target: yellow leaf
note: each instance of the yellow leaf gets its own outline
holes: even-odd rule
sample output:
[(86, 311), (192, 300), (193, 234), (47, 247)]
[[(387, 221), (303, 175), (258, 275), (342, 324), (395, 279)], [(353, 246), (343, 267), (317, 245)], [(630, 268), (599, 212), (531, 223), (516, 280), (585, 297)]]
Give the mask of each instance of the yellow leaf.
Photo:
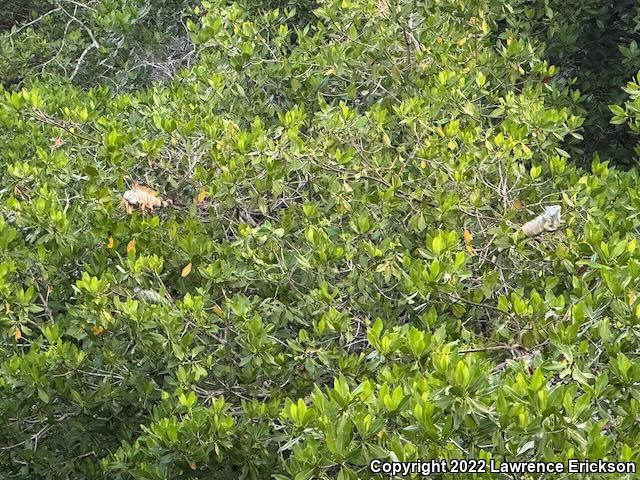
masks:
[(131, 253), (135, 252), (136, 248), (136, 241), (137, 240), (133, 239), (127, 244), (127, 253)]
[(449, 140), (448, 145), (447, 145), (450, 150), (453, 150), (457, 148), (457, 143), (453, 140)]
[(482, 22), (481, 26), (482, 30), (485, 35), (489, 33), (489, 26), (485, 19), (483, 19)]
[(331, 76), (336, 74), (336, 70), (335, 66), (334, 66), (330, 68), (325, 72), (325, 76)]
[(225, 314), (224, 313), (222, 309), (219, 305), (216, 304), (213, 308), (213, 312), (217, 315), (221, 317)]
[(205, 191), (200, 191), (197, 196), (196, 202), (198, 203), (202, 203), (206, 200), (207, 196), (207, 192)]
[(189, 466), (192, 470), (196, 470), (197, 468), (197, 467), (196, 463), (192, 462), (189, 465)]
[(519, 199), (517, 199), (514, 201), (513, 208), (517, 210), (521, 209), (523, 205), (521, 200)]
[(473, 239), (473, 235), (471, 231), (470, 230), (465, 228), (463, 233), (463, 237), (466, 251), (473, 256), (475, 253), (472, 243), (471, 243)]
[(423, 169), (425, 169), (427, 166), (427, 164), (425, 160), (422, 160), (420, 164), (420, 168)]
[(391, 146), (391, 142), (389, 137), (386, 132), (384, 134), (383, 132), (382, 139), (385, 146), (389, 147)]
[(112, 249), (114, 246), (114, 241), (113, 237), (109, 237), (107, 244), (107, 248), (110, 249)]
[(635, 238), (632, 238), (627, 246), (627, 250), (629, 253), (633, 253), (635, 251), (636, 247), (636, 243), (637, 243)]
[(22, 338), (22, 333), (20, 329), (21, 328), (16, 327), (14, 333), (14, 338), (16, 342)]
[(181, 277), (185, 277), (189, 275), (191, 271), (192, 267), (192, 262), (190, 262), (182, 269), (181, 273)]
[(104, 332), (104, 328), (102, 326), (98, 325), (94, 325), (91, 330), (92, 330), (93, 335), (98, 336)]
[(462, 46), (466, 43), (467, 39), (466, 37), (462, 37), (462, 38), (458, 40), (457, 44), (460, 46)]

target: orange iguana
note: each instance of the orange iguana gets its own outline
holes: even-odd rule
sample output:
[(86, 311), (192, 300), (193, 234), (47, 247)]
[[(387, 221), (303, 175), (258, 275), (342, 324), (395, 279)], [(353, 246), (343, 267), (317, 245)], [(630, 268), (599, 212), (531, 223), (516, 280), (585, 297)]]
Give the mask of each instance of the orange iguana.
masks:
[(144, 214), (147, 209), (152, 210), (156, 207), (165, 207), (173, 202), (170, 200), (163, 200), (158, 196), (156, 192), (149, 188), (136, 183), (130, 189), (124, 192), (120, 205), (128, 214), (131, 214), (135, 208), (139, 206), (143, 214)]

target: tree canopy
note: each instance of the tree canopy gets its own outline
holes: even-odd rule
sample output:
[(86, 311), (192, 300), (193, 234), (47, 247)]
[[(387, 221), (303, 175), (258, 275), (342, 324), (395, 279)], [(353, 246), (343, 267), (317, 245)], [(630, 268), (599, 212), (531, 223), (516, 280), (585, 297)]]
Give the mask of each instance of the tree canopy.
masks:
[[(369, 469), (370, 460), (482, 459), (559, 462), (576, 459), (636, 462), (639, 454), (640, 310), (640, 178), (637, 170), (640, 111), (638, 12), (635, 2), (488, 0), (330, 0), (304, 1), (34, 0), (0, 7), (0, 361), (0, 466), (5, 478), (98, 478), (123, 479), (226, 478), (291, 480), (378, 478)], [(560, 207), (560, 223), (527, 237), (521, 227), (551, 206)], [(492, 474), (450, 474), (445, 478), (497, 478)]]

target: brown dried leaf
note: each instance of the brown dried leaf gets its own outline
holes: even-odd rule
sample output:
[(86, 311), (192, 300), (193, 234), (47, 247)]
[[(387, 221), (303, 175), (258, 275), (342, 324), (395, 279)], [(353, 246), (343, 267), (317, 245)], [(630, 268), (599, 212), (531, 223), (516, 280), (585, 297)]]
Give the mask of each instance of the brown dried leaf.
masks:
[(388, 18), (390, 13), (390, 8), (389, 3), (385, 0), (378, 0), (377, 5), (377, 10), (379, 15), (385, 18)]

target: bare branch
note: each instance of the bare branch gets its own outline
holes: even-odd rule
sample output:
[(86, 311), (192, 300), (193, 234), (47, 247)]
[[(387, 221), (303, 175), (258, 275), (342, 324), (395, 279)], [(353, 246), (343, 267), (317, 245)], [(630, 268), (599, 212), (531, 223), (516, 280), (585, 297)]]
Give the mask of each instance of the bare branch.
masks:
[(97, 44), (89, 44), (85, 49), (79, 57), (75, 67), (74, 70), (70, 76), (70, 80), (73, 80), (75, 78), (79, 71), (79, 69), (83, 62), (85, 57), (91, 49), (96, 48), (97, 48)]
[(25, 24), (14, 30), (8, 34), (8, 38), (10, 38), (26, 28), (39, 22), (46, 17), (61, 10), (62, 10), (62, 8), (58, 6), (58, 7), (52, 10)]

